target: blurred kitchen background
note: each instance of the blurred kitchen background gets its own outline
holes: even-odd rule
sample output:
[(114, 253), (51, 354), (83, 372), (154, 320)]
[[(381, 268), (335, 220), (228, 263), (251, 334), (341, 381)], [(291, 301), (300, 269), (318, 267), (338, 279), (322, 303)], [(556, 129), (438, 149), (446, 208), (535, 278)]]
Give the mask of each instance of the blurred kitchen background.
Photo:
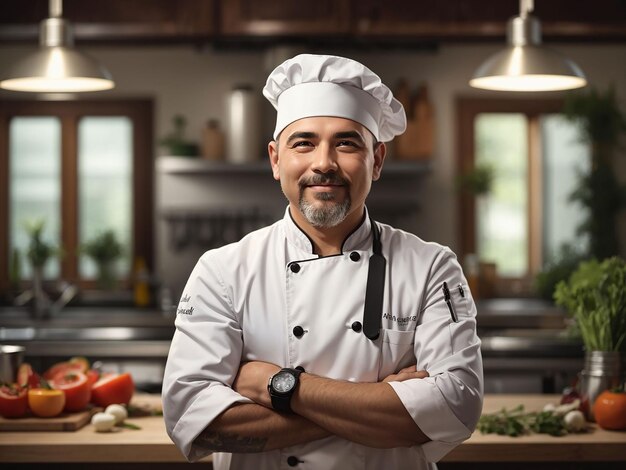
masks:
[[(507, 92), (476, 89), (467, 84), (481, 63), (506, 46), (506, 21), (520, 11), (518, 0), (469, 1), (347, 0), (107, 0), (65, 0), (61, 15), (72, 23), (77, 50), (88, 54), (109, 71), (116, 85), (112, 90), (84, 93), (0, 92), (0, 343), (25, 345), (27, 359), (37, 369), (71, 356), (85, 356), (109, 369), (131, 371), (141, 389), (157, 392), (173, 328), (175, 306), (191, 269), (203, 251), (237, 240), (249, 231), (280, 218), (287, 203), (270, 171), (266, 150), (274, 125), (275, 112), (260, 94), (267, 75), (280, 62), (302, 51), (350, 56), (376, 71), (406, 105), (410, 121), (408, 134), (392, 143), (381, 181), (375, 182), (369, 205), (373, 217), (451, 247), (458, 255), (479, 305), (478, 321), (485, 362), (487, 392), (559, 392), (573, 381), (583, 365), (583, 343), (567, 334), (568, 315), (551, 301), (554, 284), (568, 275), (583, 258), (626, 255), (626, 218), (619, 204), (594, 207), (589, 198), (593, 145), (584, 129), (598, 108), (624, 116), (626, 109), (626, 1), (536, 0), (534, 14), (541, 21), (544, 43), (581, 67), (589, 84), (575, 92)], [(4, 0), (0, 14), (0, 80), (6, 79), (9, 69), (37, 49), (40, 21), (50, 16), (47, 0)], [(626, 184), (626, 143), (618, 131), (618, 143), (606, 165), (620, 186)], [(610, 228), (601, 240), (586, 221)], [(593, 123), (609, 130), (609, 122)]]

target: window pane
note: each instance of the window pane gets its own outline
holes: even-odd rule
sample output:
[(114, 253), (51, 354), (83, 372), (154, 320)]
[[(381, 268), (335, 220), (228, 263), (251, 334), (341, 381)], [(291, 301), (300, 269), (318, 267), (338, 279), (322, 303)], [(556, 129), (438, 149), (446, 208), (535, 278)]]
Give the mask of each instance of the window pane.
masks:
[(576, 235), (576, 230), (581, 223), (586, 214), (586, 210), (579, 202), (569, 202), (569, 197), (576, 187), (579, 180), (578, 174), (582, 171), (588, 172), (591, 160), (589, 146), (581, 142), (581, 135), (579, 127), (567, 120), (562, 115), (554, 114), (541, 117), (540, 123), (543, 151), (543, 241), (544, 263), (550, 261), (557, 255), (561, 245), (567, 243), (582, 251), (586, 250), (588, 239)]
[[(133, 143), (132, 121), (127, 117), (115, 116), (113, 117), (85, 117), (80, 120), (78, 130), (79, 182), (79, 243), (83, 243), (107, 230), (113, 230), (124, 247), (124, 255), (116, 265), (117, 274), (122, 278), (129, 277), (132, 233), (132, 160)], [(80, 276), (87, 279), (96, 277), (97, 272), (95, 263), (89, 257), (81, 256), (79, 267)]]
[[(16, 117), (10, 120), (9, 133), (10, 200), (9, 207), (10, 214), (9, 245), (11, 250), (18, 249), (22, 254), (22, 278), (29, 279), (32, 275), (32, 269), (25, 256), (28, 249), (30, 238), (25, 228), (26, 224), (41, 221), (45, 223), (42, 239), (57, 248), (60, 244), (61, 156), (61, 125), (59, 119), (54, 117)], [(57, 256), (49, 259), (44, 268), (44, 278), (56, 278), (60, 271), (60, 264)]]
[(509, 113), (486, 113), (478, 115), (475, 121), (475, 156), (477, 165), (488, 164), (494, 168), (495, 174), (491, 194), (479, 197), (477, 203), (477, 251), (481, 261), (495, 262), (500, 276), (523, 277), (528, 271), (528, 230), (527, 209), (528, 205), (527, 188), (528, 160), (527, 120), (523, 114)]

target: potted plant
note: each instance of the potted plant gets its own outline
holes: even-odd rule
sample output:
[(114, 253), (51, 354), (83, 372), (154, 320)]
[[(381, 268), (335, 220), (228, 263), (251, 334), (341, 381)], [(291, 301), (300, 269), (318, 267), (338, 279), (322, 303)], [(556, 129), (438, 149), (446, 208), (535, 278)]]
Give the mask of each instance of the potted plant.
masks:
[(587, 234), (589, 237), (589, 253), (591, 257), (602, 259), (617, 255), (619, 251), (617, 224), (617, 216), (626, 204), (626, 188), (620, 184), (615, 176), (614, 161), (620, 149), (620, 140), (626, 132), (626, 116), (620, 108), (614, 88), (610, 87), (605, 93), (593, 88), (588, 90), (569, 94), (565, 100), (564, 113), (568, 119), (579, 124), (582, 132), (582, 140), (589, 145), (591, 152), (591, 164), (588, 172), (580, 174), (578, 186), (570, 196), (570, 200), (579, 202), (588, 209), (586, 218), (578, 229), (578, 235)]
[(573, 318), (585, 348), (585, 363), (580, 382), (581, 394), (588, 404), (588, 418), (593, 419), (593, 404), (598, 395), (605, 390), (617, 386), (623, 379), (623, 375), (626, 370), (623, 363), (626, 350), (626, 262), (617, 256), (600, 261), (593, 259), (581, 263), (567, 281), (558, 282), (554, 295), (557, 305), (563, 306)]
[(483, 197), (489, 194), (492, 188), (495, 175), (495, 171), (492, 165), (484, 163), (479, 163), (474, 168), (460, 176), (458, 182), (458, 186), (462, 189), (467, 191), (477, 197)]
[(30, 238), (29, 245), (27, 251), (27, 257), (32, 267), (32, 295), (34, 312), (35, 318), (42, 318), (46, 315), (46, 311), (50, 304), (50, 301), (43, 289), (43, 271), (46, 263), (51, 257), (61, 255), (61, 249), (52, 245), (44, 240), (43, 235), (45, 224), (45, 220), (36, 220), (29, 223), (25, 224), (25, 228)]
[(167, 148), (169, 154), (173, 156), (179, 156), (194, 157), (199, 155), (199, 148), (196, 143), (190, 142), (185, 139), (185, 131), (187, 124), (187, 120), (183, 115), (177, 114), (172, 119), (174, 129), (172, 133), (169, 134), (160, 140), (159, 144)]
[(115, 267), (115, 262), (123, 253), (123, 246), (118, 240), (113, 230), (107, 230), (96, 236), (82, 245), (82, 252), (91, 258), (96, 263), (98, 270), (98, 276), (97, 281), (98, 287), (105, 290), (109, 290), (115, 287), (116, 282)]

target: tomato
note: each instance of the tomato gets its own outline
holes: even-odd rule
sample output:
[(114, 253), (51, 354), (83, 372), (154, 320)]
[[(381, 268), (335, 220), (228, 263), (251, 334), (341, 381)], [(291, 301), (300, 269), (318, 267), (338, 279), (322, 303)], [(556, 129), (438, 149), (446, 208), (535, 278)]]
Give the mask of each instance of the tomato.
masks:
[(37, 388), (28, 390), (28, 404), (33, 414), (39, 417), (53, 417), (58, 415), (62, 412), (65, 405), (65, 393), (61, 390)]
[(62, 390), (65, 395), (65, 402), (64, 411), (71, 412), (80, 411), (84, 409), (90, 401), (91, 395), (91, 385), (86, 374), (79, 372), (72, 372), (66, 373), (60, 373), (52, 379), (50, 385), (55, 389)]
[(43, 375), (44, 379), (51, 380), (55, 377), (62, 373), (66, 374), (73, 371), (85, 373), (84, 363), (80, 362), (63, 361), (55, 364), (45, 371)]
[(87, 358), (80, 356), (76, 356), (78, 357), (74, 357), (70, 358), (69, 362), (73, 364), (79, 364), (83, 367), (81, 372), (86, 373), (90, 368), (90, 364)]
[(601, 393), (597, 398), (594, 404), (593, 411), (595, 419), (598, 425), (604, 429), (611, 430), (626, 430), (626, 392), (612, 392), (607, 390)]
[(92, 390), (92, 402), (98, 406), (105, 407), (111, 404), (128, 404), (133, 396), (134, 390), (134, 384), (131, 376), (128, 372), (121, 374), (114, 374), (106, 375), (93, 385)]
[(40, 376), (35, 372), (33, 370), (30, 364), (26, 363), (22, 363), (18, 369), (17, 380), (17, 384), (22, 387), (35, 388), (40, 387)]
[(89, 369), (86, 373), (90, 388), (100, 379), (100, 374), (97, 370), (91, 369)]
[(0, 415), (6, 418), (18, 418), (24, 416), (26, 413), (28, 405), (27, 387), (21, 387), (17, 384), (4, 384), (0, 386)]

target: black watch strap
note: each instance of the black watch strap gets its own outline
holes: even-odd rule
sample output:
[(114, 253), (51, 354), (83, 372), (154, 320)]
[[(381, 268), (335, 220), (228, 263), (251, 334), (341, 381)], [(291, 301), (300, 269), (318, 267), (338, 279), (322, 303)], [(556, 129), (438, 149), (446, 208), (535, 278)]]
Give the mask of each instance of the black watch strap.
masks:
[(301, 366), (294, 369), (290, 368), (284, 368), (279, 372), (286, 372), (292, 374), (294, 377), (296, 382), (293, 388), (287, 393), (280, 393), (275, 391), (272, 386), (272, 380), (274, 376), (272, 376), (268, 385), (268, 389), (271, 400), (272, 408), (277, 411), (285, 413), (292, 413), (291, 407), (290, 405), (292, 397), (299, 384), (299, 376), (304, 370)]

